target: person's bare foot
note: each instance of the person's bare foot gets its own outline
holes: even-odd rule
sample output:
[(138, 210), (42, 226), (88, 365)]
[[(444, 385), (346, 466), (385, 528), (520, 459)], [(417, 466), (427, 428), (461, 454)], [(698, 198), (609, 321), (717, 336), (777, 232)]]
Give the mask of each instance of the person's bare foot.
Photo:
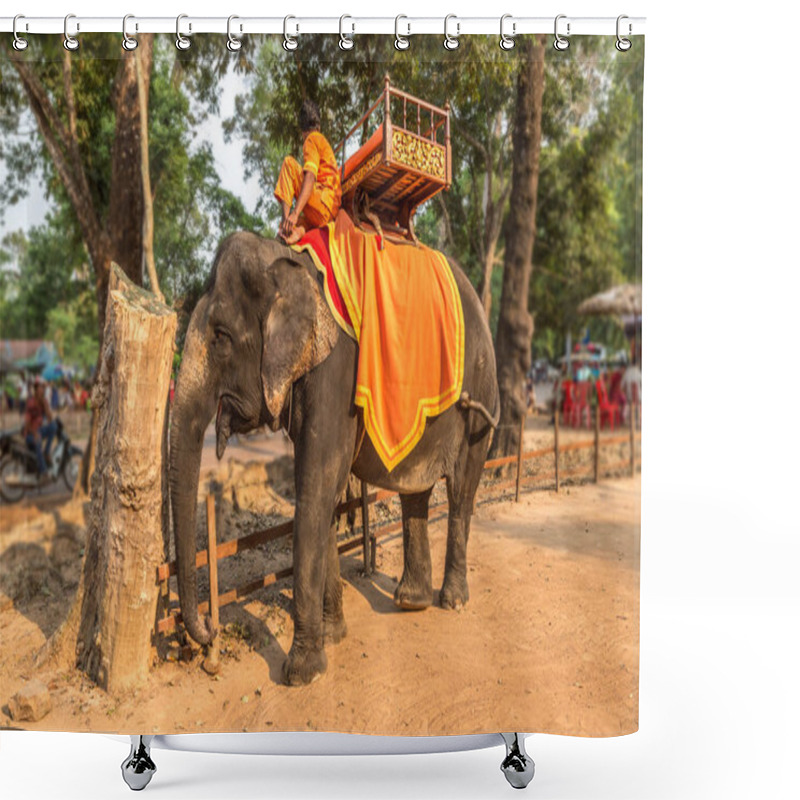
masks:
[(289, 245), (295, 244), (301, 240), (305, 235), (306, 231), (304, 227), (300, 225), (296, 225), (292, 232), (289, 236), (285, 238), (285, 242)]

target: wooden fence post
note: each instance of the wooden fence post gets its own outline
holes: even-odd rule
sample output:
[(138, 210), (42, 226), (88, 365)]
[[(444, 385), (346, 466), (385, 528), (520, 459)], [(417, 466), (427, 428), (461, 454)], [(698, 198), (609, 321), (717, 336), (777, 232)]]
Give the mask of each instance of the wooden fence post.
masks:
[(515, 502), (519, 502), (522, 468), (523, 440), (526, 417), (526, 413), (524, 411), (520, 421), (519, 442), (518, 446), (517, 463), (516, 487), (515, 496)]
[[(215, 630), (219, 631), (219, 601), (218, 578), (217, 549), (216, 500), (214, 493), (209, 493), (206, 498), (208, 544), (209, 590), (209, 601), (212, 625)], [(216, 674), (219, 670), (219, 636), (217, 636), (209, 646), (207, 655), (203, 663), (203, 669), (210, 674)]]
[(371, 544), (369, 525), (369, 505), (367, 499), (367, 483), (361, 480), (361, 506), (362, 526), (364, 571), (366, 575), (371, 575), (373, 560), (370, 554)]
[(635, 477), (635, 414), (636, 406), (631, 402), (630, 411), (630, 461), (631, 477)]
[(555, 491), (559, 492), (559, 410), (556, 405), (554, 417), (554, 452), (555, 474)]
[(595, 410), (594, 429), (594, 482), (597, 483), (599, 479), (599, 459), (600, 437), (600, 410), (599, 399)]

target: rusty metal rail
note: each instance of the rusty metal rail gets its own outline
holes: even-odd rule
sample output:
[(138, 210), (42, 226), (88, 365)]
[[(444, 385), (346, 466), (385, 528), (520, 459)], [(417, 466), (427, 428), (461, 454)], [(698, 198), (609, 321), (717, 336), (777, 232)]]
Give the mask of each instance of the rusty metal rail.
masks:
[[(635, 416), (631, 414), (629, 434), (601, 437), (596, 422), (593, 439), (567, 443), (559, 443), (559, 415), (556, 411), (553, 446), (523, 452), (523, 436), (519, 437), (518, 453), (486, 461), (484, 471), (497, 469), (516, 464), (516, 476), (510, 480), (493, 482), (486, 487), (492, 491), (494, 500), (508, 489), (514, 489), (517, 502), (521, 487), (539, 486), (548, 483), (553, 484), (557, 493), (563, 478), (599, 479), (601, 468), (607, 473), (629, 469), (632, 476), (640, 464), (636, 443), (642, 439), (635, 425)], [(211, 609), (216, 618), (219, 609), (292, 575), (292, 567), (287, 567), (220, 594), (217, 587), (216, 564), (220, 560), (292, 534), (294, 525), (291, 520), (228, 542), (217, 543), (216, 505), (210, 495), (207, 499), (209, 547), (196, 553), (195, 567), (209, 566), (209, 548), (215, 565), (210, 571), (212, 594), (216, 597), (213, 606), (207, 601), (198, 605), (199, 614), (207, 614)], [(338, 504), (335, 510), (336, 517), (359, 508), (362, 514), (362, 533), (340, 543), (337, 550), (341, 554), (360, 548), (364, 551), (364, 567), (367, 574), (375, 568), (376, 542), (402, 530), (402, 519), (370, 526), (368, 511), (371, 504), (399, 496), (397, 492), (386, 490), (365, 491), (366, 486), (362, 481), (362, 496)], [(164, 616), (155, 623), (156, 633), (165, 634), (174, 630), (181, 617), (179, 610), (169, 608), (170, 602), (177, 598), (168, 589), (169, 578), (178, 573), (175, 560), (158, 566), (156, 577), (164, 603)], [(589, 468), (564, 470), (559, 464), (561, 454), (586, 449), (594, 450), (593, 465)], [(629, 459), (600, 465), (599, 454), (600, 448), (627, 443), (630, 447)], [(538, 475), (523, 475), (526, 461), (553, 456), (553, 471)], [(431, 522), (446, 516), (447, 502), (429, 508), (429, 518)]]

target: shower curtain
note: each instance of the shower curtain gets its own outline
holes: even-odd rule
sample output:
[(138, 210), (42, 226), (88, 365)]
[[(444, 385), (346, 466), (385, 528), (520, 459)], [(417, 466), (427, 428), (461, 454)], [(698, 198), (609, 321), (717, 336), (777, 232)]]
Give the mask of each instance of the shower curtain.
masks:
[(3, 383), (0, 530), (0, 728), (90, 732), (330, 731), (409, 736), (528, 731), (588, 736), (627, 735), (638, 728), (642, 310), (641, 241), (643, 37), (624, 53), (608, 37), (573, 37), (567, 49), (553, 48), (551, 36), (519, 36), (508, 51), (492, 36), (465, 36), (452, 51), (433, 36), (415, 36), (404, 50), (391, 37), (361, 36), (346, 50), (335, 36), (304, 35), (289, 49), (280, 36), (250, 36), (226, 49), (226, 37), (203, 35), (176, 49), (174, 37), (141, 34), (124, 49), (117, 34), (86, 34), (72, 51), (56, 36), (33, 36), (26, 50), (0, 45), (0, 377)]

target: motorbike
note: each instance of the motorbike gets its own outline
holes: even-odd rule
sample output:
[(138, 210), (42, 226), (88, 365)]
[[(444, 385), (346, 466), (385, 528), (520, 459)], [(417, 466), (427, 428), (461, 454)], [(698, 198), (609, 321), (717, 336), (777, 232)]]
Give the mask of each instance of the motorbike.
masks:
[(83, 451), (71, 443), (60, 419), (56, 418), (56, 431), (51, 448), (51, 463), (46, 472), (40, 475), (34, 447), (27, 444), (19, 429), (0, 433), (0, 495), (6, 502), (13, 503), (18, 501), (29, 491), (51, 485), (62, 478), (68, 490), (72, 490), (79, 476)]

